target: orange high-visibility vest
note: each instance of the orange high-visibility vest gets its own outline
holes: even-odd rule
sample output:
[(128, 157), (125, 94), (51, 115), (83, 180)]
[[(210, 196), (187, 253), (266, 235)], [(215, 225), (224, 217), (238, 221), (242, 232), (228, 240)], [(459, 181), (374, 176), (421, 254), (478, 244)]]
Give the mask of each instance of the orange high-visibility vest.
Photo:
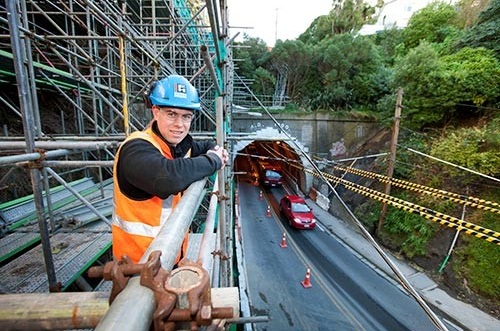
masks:
[[(154, 196), (146, 200), (134, 200), (129, 198), (122, 193), (119, 186), (117, 176), (117, 167), (120, 149), (119, 150), (114, 161), (114, 169), (113, 173), (114, 181), (114, 188), (112, 226), (112, 247), (115, 260), (121, 260), (124, 255), (128, 256), (133, 263), (138, 263), (166, 220), (181, 197), (181, 193), (170, 196), (164, 200), (158, 197)], [(167, 159), (173, 159), (169, 146), (148, 128), (147, 130), (134, 132), (124, 142), (134, 139), (143, 139), (148, 141), (156, 147)], [(185, 254), (187, 250), (187, 233), (182, 246), (182, 252)], [(180, 258), (181, 254), (179, 253), (176, 263)]]

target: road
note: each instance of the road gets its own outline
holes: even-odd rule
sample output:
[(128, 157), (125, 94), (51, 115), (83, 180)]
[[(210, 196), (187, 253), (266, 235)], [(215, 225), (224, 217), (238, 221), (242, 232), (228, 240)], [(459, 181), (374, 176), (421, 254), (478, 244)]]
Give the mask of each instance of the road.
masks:
[[(276, 203), (285, 192), (281, 189), (273, 189), (260, 200), (258, 187), (245, 183), (240, 183), (238, 187), (243, 254), (249, 300), (253, 316), (269, 315), (269, 322), (254, 324), (254, 330), (434, 330), (437, 330), (417, 302), (392, 283), (361, 261), (340, 243), (328, 232), (322, 231), (321, 225), (312, 231), (303, 231), (292, 229), (281, 219)], [(310, 267), (312, 288), (304, 288), (301, 283), (304, 279), (308, 267)], [(283, 232), (287, 234), (287, 248), (280, 248)], [(267, 206), (271, 207), (271, 217), (267, 216)]]

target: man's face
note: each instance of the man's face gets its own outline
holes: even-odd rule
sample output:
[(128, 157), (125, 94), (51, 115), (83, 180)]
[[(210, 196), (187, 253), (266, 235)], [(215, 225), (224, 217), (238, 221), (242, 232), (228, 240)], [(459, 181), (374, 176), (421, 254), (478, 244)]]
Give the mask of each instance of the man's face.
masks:
[(189, 110), (167, 107), (153, 106), (152, 109), (154, 118), (157, 122), (160, 133), (167, 142), (174, 146), (175, 146), (185, 138), (189, 132), (191, 121), (193, 116), (193, 112)]

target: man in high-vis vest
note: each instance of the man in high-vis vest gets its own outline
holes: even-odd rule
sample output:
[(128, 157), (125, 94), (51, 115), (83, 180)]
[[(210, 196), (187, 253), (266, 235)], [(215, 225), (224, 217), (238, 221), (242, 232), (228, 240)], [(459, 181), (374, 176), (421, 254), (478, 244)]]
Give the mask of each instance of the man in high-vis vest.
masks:
[[(132, 133), (121, 145), (115, 158), (114, 169), (114, 205), (112, 221), (112, 235), (113, 255), (116, 260), (121, 260), (126, 256), (134, 263), (138, 263), (181, 197), (181, 192), (194, 182), (211, 175), (226, 165), (229, 158), (226, 150), (210, 141), (195, 141), (188, 133), (195, 112), (201, 110), (197, 91), (183, 76), (171, 75), (155, 83), (151, 88), (146, 98), (147, 106), (152, 108), (153, 120), (148, 129)], [(185, 240), (177, 261), (181, 258), (187, 247), (187, 240)]]

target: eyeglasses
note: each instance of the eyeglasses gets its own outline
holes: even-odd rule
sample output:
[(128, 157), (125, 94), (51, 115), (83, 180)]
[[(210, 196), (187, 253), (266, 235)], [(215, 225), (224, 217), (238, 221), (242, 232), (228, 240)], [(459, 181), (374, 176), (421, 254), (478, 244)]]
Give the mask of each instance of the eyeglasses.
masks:
[(180, 117), (183, 123), (189, 123), (191, 122), (193, 118), (193, 114), (180, 114), (169, 109), (162, 108), (158, 108), (165, 114), (166, 118), (172, 121), (175, 121)]

